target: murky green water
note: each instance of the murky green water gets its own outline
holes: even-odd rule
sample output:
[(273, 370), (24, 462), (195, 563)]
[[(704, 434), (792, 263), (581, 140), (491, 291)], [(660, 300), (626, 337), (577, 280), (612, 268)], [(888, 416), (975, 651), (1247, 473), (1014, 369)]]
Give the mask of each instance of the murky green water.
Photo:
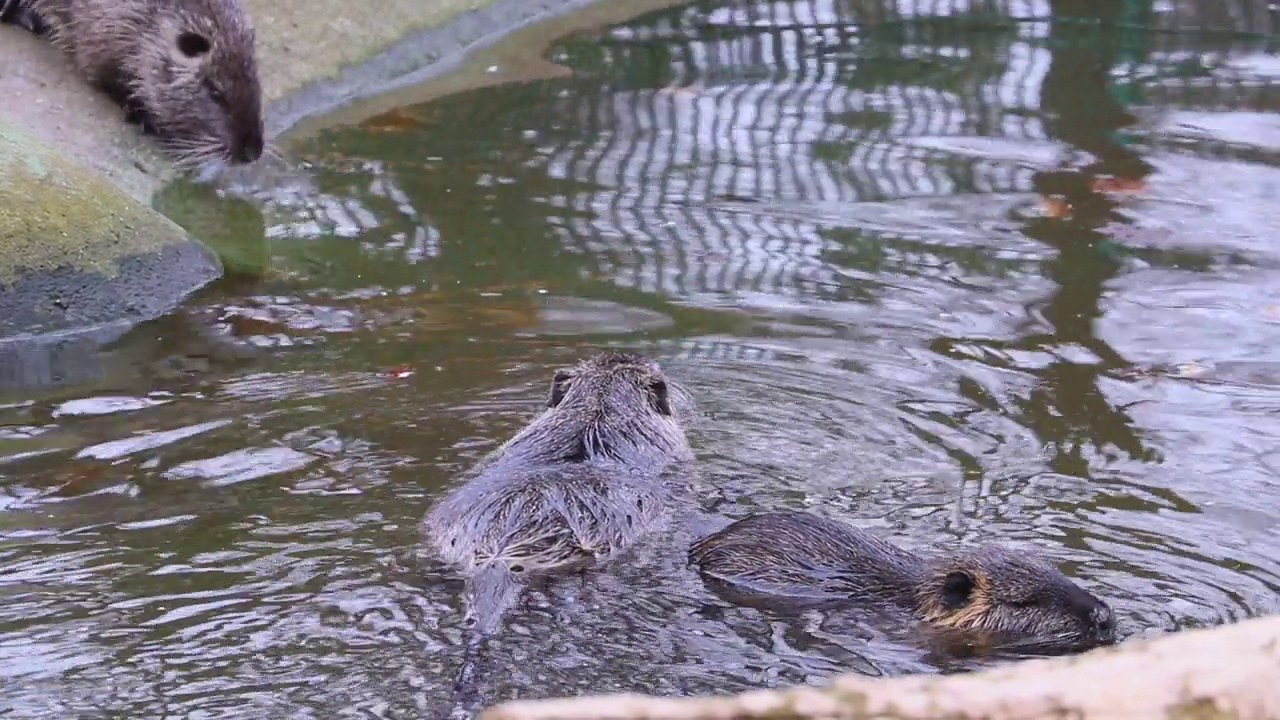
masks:
[[(982, 31), (949, 22), (850, 30), (858, 5), (720, 1), (663, 11), (599, 36), (567, 39), (553, 51), (574, 78), (462, 94), (299, 143), (292, 151), (310, 163), (310, 188), (260, 193), (271, 271), (212, 287), (180, 314), (140, 328), (93, 360), (96, 380), (5, 390), (0, 409), (0, 673), (5, 717), (415, 717), (440, 711), (460, 652), (456, 586), (411, 572), (417, 522), (441, 488), (531, 417), (551, 369), (609, 344), (653, 352), (699, 397), (707, 416), (692, 434), (702, 462), (701, 511), (726, 518), (765, 508), (817, 508), (914, 546), (991, 539), (1037, 546), (1116, 608), (1126, 638), (1217, 624), (1277, 610), (1280, 404), (1280, 267), (1275, 92), (1268, 88), (1276, 57), (1248, 44), (1190, 47), (1185, 39), (1013, 23)], [(882, 675), (973, 667), (930, 654), (892, 629), (846, 616), (774, 617), (720, 603), (668, 549), (575, 591), (570, 628), (534, 611), (519, 614), (494, 648), (511, 666), (490, 679), (488, 700), (618, 690), (680, 695), (819, 681), (840, 669)], [(228, 223), (243, 223), (245, 206), (228, 204)], [(209, 340), (210, 323), (237, 342)]]

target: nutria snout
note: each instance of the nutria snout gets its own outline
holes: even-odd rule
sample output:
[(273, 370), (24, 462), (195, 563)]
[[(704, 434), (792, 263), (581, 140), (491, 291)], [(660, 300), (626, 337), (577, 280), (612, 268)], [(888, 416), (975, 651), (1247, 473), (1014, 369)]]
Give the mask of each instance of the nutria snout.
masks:
[(1069, 652), (1115, 642), (1116, 624), (1111, 607), (1067, 578), (1057, 568), (1031, 553), (992, 545), (949, 553), (917, 553), (895, 546), (861, 529), (806, 512), (785, 511), (750, 515), (694, 542), (688, 557), (704, 576), (744, 594), (839, 602), (879, 601), (903, 607), (929, 626), (947, 632), (979, 636), (1000, 647), (1043, 652)]
[[(693, 406), (689, 394), (668, 378), (656, 362), (635, 353), (605, 352), (553, 374), (544, 411), (476, 466), (468, 480), (436, 503), (425, 516), (420, 527), (435, 555), (466, 577), (465, 601), (467, 622), (474, 629), (469, 646), (495, 629), (503, 614), (518, 601), (526, 581), (574, 572), (608, 559), (630, 546), (655, 524), (665, 509), (675, 468), (694, 459), (682, 427)], [(474, 674), (464, 662), (463, 679)]]

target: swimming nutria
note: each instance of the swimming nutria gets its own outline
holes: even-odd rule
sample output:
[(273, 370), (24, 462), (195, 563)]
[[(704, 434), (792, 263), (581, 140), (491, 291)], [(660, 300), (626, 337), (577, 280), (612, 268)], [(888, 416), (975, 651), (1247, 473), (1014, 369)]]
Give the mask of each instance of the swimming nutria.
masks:
[(264, 128), (261, 110), (261, 92), (255, 54), (255, 32), (241, 0), (0, 0), (0, 20), (46, 35), (67, 54), (78, 70), (128, 110), (130, 118), (155, 135), (180, 164), (194, 166), (210, 160), (235, 164), (255, 162), (264, 150)]
[(920, 555), (886, 542), (861, 529), (805, 512), (783, 511), (750, 515), (692, 543), (688, 558), (705, 577), (725, 584), (736, 594), (784, 597), (814, 601), (850, 601), (877, 600), (906, 608), (931, 627), (986, 638), (1002, 647), (1041, 651), (1066, 652), (1115, 642), (1116, 624), (1110, 607), (1077, 585), (1050, 564), (1033, 555), (991, 545), (953, 553)]
[[(683, 428), (693, 403), (688, 393), (668, 379), (658, 364), (638, 354), (609, 351), (554, 373), (544, 412), (476, 466), (469, 480), (436, 503), (423, 519), (421, 528), (438, 559), (462, 570), (466, 578), (466, 622), (470, 626), (469, 657), (483, 637), (494, 630), (503, 614), (518, 601), (527, 582), (580, 571), (627, 548), (658, 520), (668, 499), (668, 480), (678, 466), (694, 459)], [(455, 691), (465, 693), (475, 672), (472, 659), (465, 660)]]

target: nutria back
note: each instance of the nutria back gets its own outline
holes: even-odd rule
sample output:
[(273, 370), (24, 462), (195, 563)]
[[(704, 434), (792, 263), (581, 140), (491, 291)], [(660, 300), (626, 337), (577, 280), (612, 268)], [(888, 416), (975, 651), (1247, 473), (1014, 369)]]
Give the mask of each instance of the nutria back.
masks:
[(427, 515), (423, 527), (436, 544), (440, 559), (464, 572), (470, 582), (484, 575), (512, 580), (506, 587), (488, 588), (483, 595), (474, 592), (466, 612), (483, 633), (492, 630), (500, 614), (514, 602), (520, 580), (551, 574), (567, 574), (587, 567), (628, 547), (657, 522), (669, 495), (665, 485), (651, 474), (632, 474), (579, 464), (561, 468), (541, 467), (500, 474), (485, 474), (437, 503)]
[(261, 93), (252, 23), (240, 0), (18, 0), (20, 14), (34, 20), (23, 24), (45, 30), (85, 77), (126, 106), (180, 164), (195, 165), (210, 161), (247, 164), (261, 157), (265, 145)]
[(658, 516), (669, 482), (667, 470), (693, 459), (681, 419), (693, 405), (686, 392), (668, 380), (659, 365), (637, 354), (606, 352), (553, 374), (544, 410), (503, 445), (481, 460), (465, 482), (441, 498), (424, 517), (421, 528), (442, 560), (469, 573), (498, 562), (517, 575), (571, 570), (592, 559), (626, 546)]
[[(501, 618), (519, 599), (528, 580), (568, 574), (616, 557), (658, 524), (693, 455), (683, 430), (694, 404), (686, 391), (668, 379), (658, 363), (635, 353), (605, 352), (553, 374), (544, 410), (503, 445), (481, 460), (463, 483), (442, 497), (426, 514), (420, 527), (434, 555), (464, 576), (469, 655), (473, 656), (482, 639), (497, 628)], [(464, 703), (474, 701), (476, 669), (473, 659), (466, 659), (455, 689)]]
[(1115, 623), (1111, 608), (1033, 553), (991, 545), (946, 553), (919, 554), (884, 541), (862, 529), (806, 512), (788, 511), (752, 514), (692, 543), (688, 557), (704, 577), (727, 586), (742, 597), (758, 596), (838, 603), (876, 602), (902, 607), (931, 627), (983, 636), (986, 641), (1008, 648), (1047, 651), (1069, 651), (1115, 642)]

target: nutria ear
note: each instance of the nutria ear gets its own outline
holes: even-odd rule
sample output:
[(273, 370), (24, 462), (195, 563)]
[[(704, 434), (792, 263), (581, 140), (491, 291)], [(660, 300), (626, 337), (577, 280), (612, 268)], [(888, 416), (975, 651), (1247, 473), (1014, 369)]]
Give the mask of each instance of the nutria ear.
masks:
[(546, 404), (548, 408), (553, 408), (557, 406), (562, 402), (567, 391), (568, 382), (572, 379), (572, 374), (565, 370), (556, 370), (553, 376)]
[(943, 578), (941, 593), (942, 605), (949, 610), (957, 610), (969, 604), (975, 587), (975, 580), (969, 573), (962, 571), (952, 571)]
[(656, 379), (651, 382), (651, 389), (653, 396), (653, 403), (656, 410), (662, 415), (671, 416), (673, 413), (670, 403), (668, 386), (665, 380), (661, 379)]

